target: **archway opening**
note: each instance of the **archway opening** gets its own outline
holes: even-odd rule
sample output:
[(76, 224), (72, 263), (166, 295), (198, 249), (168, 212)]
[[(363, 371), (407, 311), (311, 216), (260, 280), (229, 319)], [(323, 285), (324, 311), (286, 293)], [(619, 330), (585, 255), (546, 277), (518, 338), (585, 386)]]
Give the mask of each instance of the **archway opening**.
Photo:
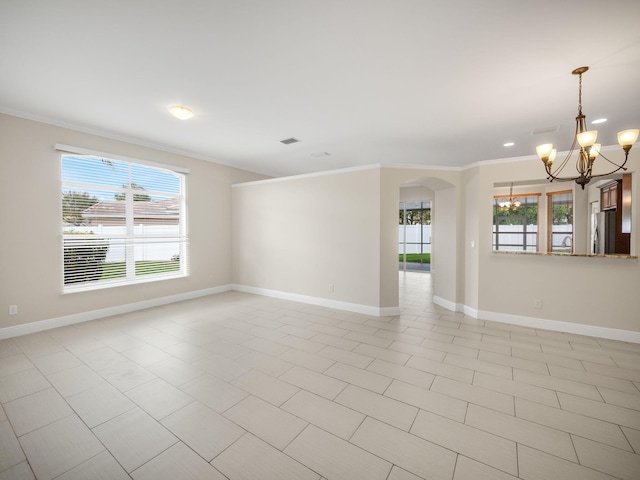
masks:
[[(403, 298), (406, 287), (415, 291), (419, 288), (416, 283), (429, 286), (428, 291), (424, 291), (421, 295), (432, 296), (433, 302), (451, 310), (456, 310), (458, 295), (457, 275), (458, 259), (458, 208), (457, 187), (453, 182), (434, 176), (408, 177), (397, 183), (398, 195), (395, 206), (397, 214), (395, 227), (397, 236), (396, 253), (399, 260), (400, 272), (396, 274), (398, 281), (398, 295)], [(423, 280), (410, 281), (416, 275), (420, 276)], [(400, 207), (404, 207), (403, 211), (404, 219), (400, 213)], [(408, 223), (416, 226), (409, 228)]]

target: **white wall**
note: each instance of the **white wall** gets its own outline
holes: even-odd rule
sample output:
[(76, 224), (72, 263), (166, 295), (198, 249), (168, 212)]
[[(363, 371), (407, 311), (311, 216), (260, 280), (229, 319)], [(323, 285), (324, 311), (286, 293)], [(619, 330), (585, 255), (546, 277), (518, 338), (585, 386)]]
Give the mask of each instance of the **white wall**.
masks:
[(434, 300), (442, 302), (454, 310), (464, 294), (461, 290), (462, 284), (458, 282), (462, 277), (458, 268), (459, 263), (463, 263), (463, 259), (459, 255), (458, 249), (463, 237), (460, 234), (457, 215), (461, 208), (457, 196), (459, 189), (454, 187), (436, 190), (434, 203), (438, 206), (433, 210), (432, 221), (434, 232), (432, 239), (432, 246), (433, 254), (431, 267), (434, 278)]
[[(259, 179), (263, 176), (209, 162), (7, 115), (0, 115), (0, 200), (2, 232), (0, 250), (0, 329), (45, 320), (207, 289), (231, 284), (231, 183)], [(58, 143), (191, 169), (187, 179), (188, 204), (187, 208), (190, 239), (190, 275), (186, 278), (62, 295), (61, 206), (60, 154), (52, 148)], [(18, 315), (8, 315), (8, 305), (18, 305)]]
[(465, 193), (464, 202), (465, 207), (464, 224), (463, 228), (464, 234), (464, 239), (462, 249), (464, 257), (464, 270), (461, 281), (463, 285), (460, 301), (468, 308), (477, 309), (478, 303), (479, 263), (478, 249), (480, 248), (478, 240), (480, 227), (479, 218), (480, 205), (477, 199), (479, 195), (478, 190), (481, 182), (480, 177), (482, 173), (478, 168), (465, 171), (463, 175), (463, 189)]
[(387, 168), (380, 171), (379, 191), (380, 195), (380, 216), (378, 228), (381, 241), (378, 256), (380, 260), (380, 270), (379, 293), (381, 300), (381, 304), (388, 306), (399, 306), (398, 264), (397, 243), (398, 213), (400, 191), (398, 182)]
[[(342, 302), (374, 308), (397, 307), (397, 295), (392, 306), (381, 300), (380, 289), (380, 168), (374, 167), (314, 175), (305, 175), (237, 185), (233, 189), (233, 245), (234, 283), (245, 287), (280, 292), (336, 302)], [(397, 213), (397, 201), (393, 210)]]
[(434, 191), (424, 186), (401, 186), (400, 191), (400, 201), (410, 202), (411, 201), (432, 201), (434, 198)]

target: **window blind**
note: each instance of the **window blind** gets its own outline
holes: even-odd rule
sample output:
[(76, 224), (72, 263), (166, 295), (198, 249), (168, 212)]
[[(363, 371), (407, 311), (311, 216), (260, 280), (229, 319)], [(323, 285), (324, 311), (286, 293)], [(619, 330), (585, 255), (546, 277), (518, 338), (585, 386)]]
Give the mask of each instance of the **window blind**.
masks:
[(180, 277), (187, 275), (187, 253), (188, 243), (185, 208), (185, 175), (171, 169), (91, 154), (63, 153), (61, 157), (62, 194), (63, 293)]

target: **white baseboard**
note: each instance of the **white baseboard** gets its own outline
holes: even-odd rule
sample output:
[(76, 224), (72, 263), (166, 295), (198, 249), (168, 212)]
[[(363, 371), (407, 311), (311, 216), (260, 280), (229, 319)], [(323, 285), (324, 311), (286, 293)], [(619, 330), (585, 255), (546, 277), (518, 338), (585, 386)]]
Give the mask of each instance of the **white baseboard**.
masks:
[(386, 316), (396, 316), (400, 315), (400, 307), (375, 307), (352, 303), (337, 301), (328, 299), (297, 294), (242, 285), (234, 284), (233, 289), (238, 291), (271, 297), (325, 307), (379, 317)]
[[(0, 340), (121, 314), (233, 290), (330, 308), (379, 317), (386, 316), (397, 316), (401, 314), (401, 307), (376, 307), (290, 293), (234, 284), (215, 287), (101, 309), (8, 327), (0, 328)], [(449, 310), (462, 312), (474, 318), (527, 327), (609, 339), (635, 343), (640, 343), (640, 332), (632, 331), (546, 319), (479, 310), (462, 304), (455, 303), (435, 295), (432, 302)]]
[(379, 317), (384, 316), (395, 316), (400, 315), (400, 307), (387, 307), (379, 308), (345, 302), (334, 301), (320, 298), (239, 285), (224, 285), (220, 286), (158, 298), (122, 305), (54, 318), (8, 327), (0, 328), (0, 340), (84, 322), (135, 311), (229, 291), (233, 290), (321, 306)]
[(617, 329), (606, 327), (574, 323), (556, 320), (552, 320), (523, 316), (507, 314), (496, 312), (478, 311), (478, 319), (512, 324), (527, 327), (561, 332), (608, 339), (634, 343), (640, 343), (640, 332)]
[(441, 297), (435, 296), (433, 296), (433, 303), (454, 312), (463, 311), (461, 304), (457, 304)]
[(85, 312), (28, 323), (14, 326), (6, 327), (0, 329), (0, 339), (4, 339), (28, 334), (84, 322), (149, 308), (224, 292), (232, 290), (231, 284), (222, 286), (215, 287), (158, 298)]
[(479, 319), (479, 311), (476, 309), (465, 305), (464, 304), (459, 311), (461, 311), (466, 315), (470, 316), (474, 318)]
[(541, 329), (586, 336), (603, 338), (633, 343), (640, 343), (640, 332), (625, 330), (553, 320), (487, 311), (479, 310), (465, 305), (459, 304), (434, 296), (433, 301), (436, 304), (453, 311), (460, 311), (467, 315), (480, 320), (486, 320), (538, 329)]

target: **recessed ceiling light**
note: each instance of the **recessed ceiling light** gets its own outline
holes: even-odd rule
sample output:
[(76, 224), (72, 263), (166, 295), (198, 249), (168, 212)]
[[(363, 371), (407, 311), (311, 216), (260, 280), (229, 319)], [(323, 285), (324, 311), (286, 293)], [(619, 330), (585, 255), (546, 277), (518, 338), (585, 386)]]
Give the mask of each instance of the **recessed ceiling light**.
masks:
[(193, 117), (193, 111), (189, 108), (185, 106), (177, 105), (169, 107), (169, 112), (175, 117), (182, 120), (185, 120)]
[(596, 119), (591, 122), (593, 124), (598, 124), (606, 122), (608, 120), (605, 118), (598, 118), (600, 119)]
[(508, 142), (503, 144), (504, 147), (510, 147), (515, 145), (515, 143), (513, 142)]

